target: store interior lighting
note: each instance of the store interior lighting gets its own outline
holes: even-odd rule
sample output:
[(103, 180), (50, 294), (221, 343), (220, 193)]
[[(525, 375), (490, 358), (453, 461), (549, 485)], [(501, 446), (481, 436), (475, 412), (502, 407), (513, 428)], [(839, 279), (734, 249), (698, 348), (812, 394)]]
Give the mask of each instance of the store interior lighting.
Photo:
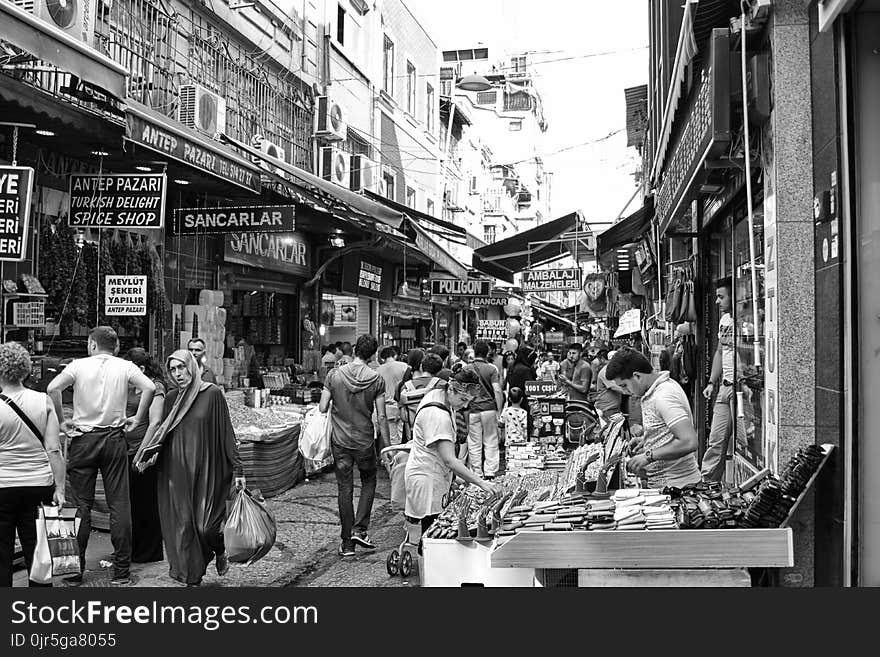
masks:
[(38, 129), (34, 131), (38, 135), (46, 137), (53, 137), (57, 135), (54, 131), (43, 129)]
[(341, 237), (338, 236), (330, 238), (330, 245), (337, 248), (341, 248), (345, 246), (345, 240)]
[(144, 172), (150, 172), (152, 171), (151, 167), (140, 165), (139, 165), (135, 167), (136, 170)]
[(189, 181), (188, 181), (181, 179), (174, 179), (173, 182), (180, 185), (190, 185)]
[(97, 149), (91, 151), (91, 154), (98, 157), (106, 157), (110, 155), (109, 152), (103, 150)]

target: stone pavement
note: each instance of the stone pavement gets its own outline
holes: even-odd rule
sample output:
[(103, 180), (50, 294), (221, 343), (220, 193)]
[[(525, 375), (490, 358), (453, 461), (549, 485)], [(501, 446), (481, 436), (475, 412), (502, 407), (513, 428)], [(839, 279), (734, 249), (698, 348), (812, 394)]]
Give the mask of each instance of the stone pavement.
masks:
[[(212, 563), (203, 581), (203, 586), (241, 586), (274, 587), (290, 586), (341, 587), (419, 586), (417, 568), (408, 580), (387, 575), (385, 564), (386, 557), (404, 539), (403, 514), (390, 509), (390, 481), (384, 468), (380, 467), (378, 484), (369, 533), (378, 547), (374, 552), (358, 548), (356, 556), (343, 559), (336, 554), (339, 543), (339, 526), (336, 499), (336, 482), (333, 472), (317, 475), (278, 496), (267, 500), (277, 522), (277, 543), (264, 558), (249, 566), (233, 564), (225, 578), (218, 577)], [(84, 586), (97, 587), (109, 586), (110, 568), (101, 566), (101, 561), (109, 561), (112, 550), (108, 532), (93, 531), (89, 543)], [(165, 561), (149, 564), (132, 564), (134, 586), (143, 587), (182, 586), (168, 576), (168, 566)], [(26, 586), (26, 577), (23, 569), (16, 573), (14, 586)], [(355, 473), (355, 506), (361, 485)]]

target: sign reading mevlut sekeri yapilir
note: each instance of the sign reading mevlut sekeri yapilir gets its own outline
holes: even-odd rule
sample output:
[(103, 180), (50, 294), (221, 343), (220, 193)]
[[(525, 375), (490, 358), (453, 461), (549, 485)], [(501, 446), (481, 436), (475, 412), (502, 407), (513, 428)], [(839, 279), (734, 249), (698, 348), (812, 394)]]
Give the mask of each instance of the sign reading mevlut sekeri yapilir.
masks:
[(147, 275), (105, 275), (105, 301), (104, 314), (110, 316), (142, 316), (146, 315), (147, 299)]

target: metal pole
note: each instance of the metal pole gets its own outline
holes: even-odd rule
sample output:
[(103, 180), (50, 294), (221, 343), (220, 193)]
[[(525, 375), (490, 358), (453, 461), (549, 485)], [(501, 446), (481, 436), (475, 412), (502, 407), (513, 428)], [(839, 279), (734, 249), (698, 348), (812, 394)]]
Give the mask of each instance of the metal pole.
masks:
[(447, 163), (450, 155), (452, 134), (451, 134), (456, 107), (453, 95), (450, 95), (450, 109), (446, 135), (446, 141), (444, 149), (444, 157), (440, 164), (440, 174), (443, 185), (441, 201), (443, 204), (443, 208), (445, 208), (447, 187), (446, 175)]
[(744, 138), (744, 147), (749, 236), (750, 266), (752, 293), (754, 361), (756, 367), (761, 367), (760, 344), (758, 337), (758, 295), (754, 233), (753, 199), (751, 181), (749, 122), (748, 117), (747, 66), (746, 51), (747, 47), (746, 30), (746, 5), (742, 2), (741, 29), (741, 65)]

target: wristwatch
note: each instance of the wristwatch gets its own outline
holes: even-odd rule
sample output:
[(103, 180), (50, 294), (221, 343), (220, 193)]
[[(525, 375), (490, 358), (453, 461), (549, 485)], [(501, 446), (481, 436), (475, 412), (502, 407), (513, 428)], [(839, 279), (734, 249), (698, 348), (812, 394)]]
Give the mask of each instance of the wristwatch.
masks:
[(653, 449), (649, 449), (645, 451), (645, 455), (647, 459), (647, 462), (650, 463), (654, 462), (653, 453)]

